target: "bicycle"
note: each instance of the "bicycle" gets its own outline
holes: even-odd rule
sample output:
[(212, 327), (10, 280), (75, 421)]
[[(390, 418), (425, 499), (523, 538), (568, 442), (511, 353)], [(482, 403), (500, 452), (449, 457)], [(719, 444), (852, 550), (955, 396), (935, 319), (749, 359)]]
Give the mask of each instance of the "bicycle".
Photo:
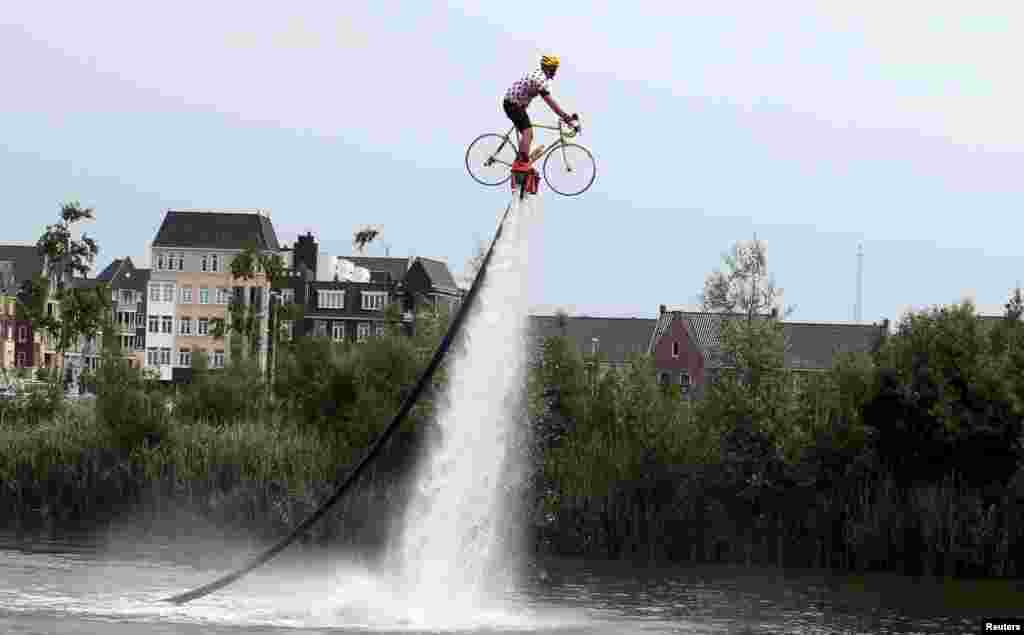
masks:
[[(543, 157), (542, 173), (545, 181), (552, 190), (563, 196), (576, 196), (589, 189), (596, 177), (596, 163), (590, 151), (582, 145), (567, 141), (579, 135), (582, 128), (569, 126), (559, 121), (557, 126), (534, 123), (533, 127), (557, 131), (559, 136), (552, 145), (530, 160), (531, 165)], [(471, 177), (480, 184), (488, 186), (499, 186), (507, 182), (511, 176), (510, 169), (517, 153), (519, 135), (514, 126), (505, 134), (488, 133), (478, 136), (467, 148), (465, 162)]]

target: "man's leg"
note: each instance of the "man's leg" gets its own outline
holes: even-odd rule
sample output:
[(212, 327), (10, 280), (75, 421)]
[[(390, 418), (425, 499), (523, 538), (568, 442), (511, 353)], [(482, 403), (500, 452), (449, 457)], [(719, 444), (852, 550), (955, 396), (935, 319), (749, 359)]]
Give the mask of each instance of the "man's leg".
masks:
[(533, 136), (532, 127), (528, 127), (521, 131), (520, 136), (519, 151), (518, 160), (525, 162), (529, 162), (529, 151), (532, 144), (532, 140)]

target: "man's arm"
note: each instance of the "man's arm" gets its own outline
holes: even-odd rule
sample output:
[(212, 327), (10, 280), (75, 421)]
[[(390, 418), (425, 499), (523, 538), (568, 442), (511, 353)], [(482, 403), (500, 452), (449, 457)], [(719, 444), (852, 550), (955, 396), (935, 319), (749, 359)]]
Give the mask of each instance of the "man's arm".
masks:
[(567, 123), (571, 121), (571, 116), (564, 112), (555, 101), (553, 97), (548, 92), (541, 95), (545, 101), (549, 106), (561, 119)]

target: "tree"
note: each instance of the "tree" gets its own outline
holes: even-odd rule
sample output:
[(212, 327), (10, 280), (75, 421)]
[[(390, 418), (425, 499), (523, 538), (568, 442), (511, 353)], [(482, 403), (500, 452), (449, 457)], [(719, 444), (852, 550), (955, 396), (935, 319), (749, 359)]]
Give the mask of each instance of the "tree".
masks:
[[(751, 322), (755, 316), (768, 314), (773, 310), (780, 314), (778, 303), (782, 295), (782, 289), (777, 287), (773, 277), (769, 275), (767, 265), (767, 246), (755, 236), (751, 242), (741, 241), (734, 244), (730, 252), (722, 256), (726, 270), (717, 269), (707, 277), (701, 297), (703, 311), (722, 313), (743, 313)], [(791, 312), (792, 308), (785, 310), (786, 315)]]
[[(78, 201), (62, 204), (59, 222), (48, 226), (37, 242), (37, 250), (44, 260), (44, 274), (24, 282), (19, 293), (19, 313), (37, 329), (57, 338), (57, 347), (62, 367), (67, 348), (81, 337), (94, 337), (102, 326), (103, 318), (110, 306), (109, 292), (105, 285), (76, 287), (73, 281), (87, 276), (99, 251), (97, 242), (84, 233), (79, 240), (72, 237), (72, 227), (75, 223), (94, 218), (94, 209), (83, 208)], [(52, 301), (60, 310), (54, 311)]]
[[(252, 280), (260, 273), (264, 274), (272, 289), (279, 285), (284, 278), (284, 264), (279, 255), (271, 252), (262, 252), (250, 244), (232, 259), (230, 268), (234, 280)], [(228, 333), (236, 333), (249, 343), (249, 352), (255, 352), (259, 341), (259, 329), (260, 323), (257, 315), (259, 308), (251, 303), (246, 304), (243, 298), (236, 295), (229, 304), (229, 313), (230, 319), (228, 324), (219, 323), (215, 324), (215, 333), (222, 337)], [(273, 313), (271, 313), (269, 327), (270, 334), (276, 338), (277, 333), (273, 321)], [(271, 305), (271, 312), (275, 309)]]
[(365, 251), (365, 246), (371, 242), (380, 234), (380, 230), (372, 226), (367, 226), (355, 232), (353, 243), (356, 249), (361, 253)]
[(778, 449), (792, 448), (794, 439), (800, 436), (795, 415), (799, 400), (793, 385), (792, 374), (785, 367), (786, 340), (779, 314), (791, 312), (791, 308), (780, 311), (781, 290), (767, 270), (767, 246), (756, 238), (749, 242), (737, 242), (723, 258), (725, 268), (716, 270), (707, 277), (701, 299), (704, 310), (722, 314), (719, 324), (719, 368), (699, 406), (700, 414), (698, 418), (718, 423), (720, 434), (734, 434), (737, 427), (748, 426)]
[(793, 311), (791, 307), (780, 311), (781, 290), (767, 270), (767, 245), (755, 237), (751, 242), (740, 241), (734, 244), (730, 253), (723, 255), (725, 270), (717, 269), (707, 277), (701, 299), (702, 307), (706, 311), (728, 315), (740, 314), (747, 319), (739, 320), (722, 317), (720, 337), (724, 365), (734, 367), (738, 379), (756, 396), (763, 381), (783, 369), (785, 345), (784, 333), (778, 319), (780, 313), (787, 315)]
[(473, 253), (467, 260), (465, 269), (461, 281), (466, 288), (470, 287), (473, 283), (479, 270), (482, 266), (488, 250), (488, 244), (484, 241), (478, 241)]

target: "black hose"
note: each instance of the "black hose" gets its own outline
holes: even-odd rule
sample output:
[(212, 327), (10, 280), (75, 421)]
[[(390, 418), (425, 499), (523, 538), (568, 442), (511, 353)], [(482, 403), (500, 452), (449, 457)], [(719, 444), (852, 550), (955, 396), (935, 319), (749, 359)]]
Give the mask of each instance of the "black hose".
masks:
[(328, 512), (353, 485), (364, 470), (379, 453), (385, 443), (399, 427), (419, 398), (446, 354), (460, 328), (484, 280), (486, 271), (510, 210), (511, 202), (502, 217), (490, 246), (475, 277), (474, 281), (458, 310), (443, 339), (413, 389), (406, 397), (393, 419), (359, 462), (350, 472), (334, 493), (320, 505), (318, 509), (301, 523), (287, 536), (239, 569), (198, 588), (164, 599), (164, 601), (180, 605), (209, 594), (230, 584), (270, 560), (286, 548)]

